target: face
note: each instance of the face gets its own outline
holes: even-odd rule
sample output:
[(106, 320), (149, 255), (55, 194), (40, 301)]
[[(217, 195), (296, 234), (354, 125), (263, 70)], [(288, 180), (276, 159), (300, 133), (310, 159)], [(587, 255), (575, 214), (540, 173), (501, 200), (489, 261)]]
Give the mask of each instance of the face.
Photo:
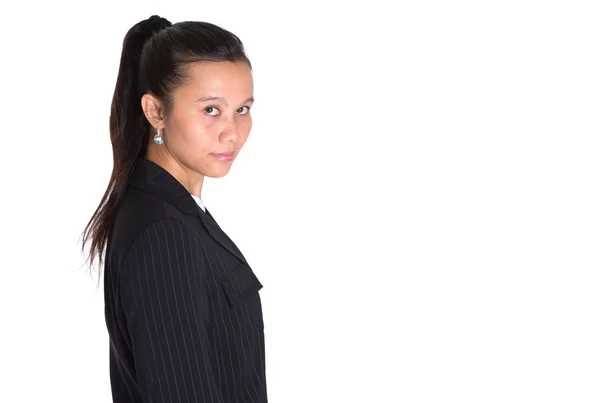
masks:
[(189, 81), (175, 91), (172, 114), (164, 123), (164, 142), (162, 146), (167, 148), (169, 154), (187, 169), (208, 177), (217, 178), (227, 174), (233, 162), (241, 150), (249, 135), (252, 124), (250, 109), (253, 103), (253, 80), (250, 68), (245, 63), (221, 62), (203, 62), (188, 65)]

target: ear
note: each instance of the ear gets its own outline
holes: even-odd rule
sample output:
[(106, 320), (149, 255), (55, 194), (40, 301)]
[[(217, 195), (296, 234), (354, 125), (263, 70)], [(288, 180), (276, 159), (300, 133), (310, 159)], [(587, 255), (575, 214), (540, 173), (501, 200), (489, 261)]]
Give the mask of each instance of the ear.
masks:
[(162, 105), (160, 101), (152, 94), (147, 93), (142, 96), (141, 101), (141, 105), (144, 113), (150, 124), (156, 129), (163, 128), (162, 124), (163, 120), (162, 116), (163, 114)]

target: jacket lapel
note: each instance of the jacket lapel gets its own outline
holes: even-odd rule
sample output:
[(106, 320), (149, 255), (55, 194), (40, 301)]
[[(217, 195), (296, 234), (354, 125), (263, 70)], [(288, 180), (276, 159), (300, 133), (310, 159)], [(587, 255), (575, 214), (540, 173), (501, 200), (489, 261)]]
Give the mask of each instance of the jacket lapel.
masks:
[(169, 172), (157, 164), (140, 156), (136, 162), (132, 170), (129, 182), (130, 186), (140, 189), (153, 194), (161, 198), (174, 206), (184, 213), (191, 215), (197, 215), (202, 224), (208, 233), (215, 241), (245, 264), (248, 264), (241, 252), (234, 243), (219, 226), (207, 209), (205, 212), (200, 208), (185, 187), (178, 182)]
[(206, 208), (206, 212), (202, 211), (199, 206), (197, 215), (205, 228), (212, 238), (231, 253), (237, 257), (241, 262), (247, 264), (247, 262), (241, 252), (234, 243), (219, 226), (207, 209)]

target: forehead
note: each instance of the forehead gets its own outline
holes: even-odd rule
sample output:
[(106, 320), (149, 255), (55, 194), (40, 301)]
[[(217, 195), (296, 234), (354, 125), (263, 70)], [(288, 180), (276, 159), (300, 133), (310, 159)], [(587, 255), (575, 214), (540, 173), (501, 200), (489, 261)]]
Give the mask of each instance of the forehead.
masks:
[(220, 96), (234, 100), (238, 98), (245, 99), (253, 95), (253, 81), (251, 69), (246, 63), (240, 62), (196, 62), (188, 65), (186, 68), (189, 79), (183, 86), (178, 89), (179, 96), (184, 97), (197, 98), (208, 95)]

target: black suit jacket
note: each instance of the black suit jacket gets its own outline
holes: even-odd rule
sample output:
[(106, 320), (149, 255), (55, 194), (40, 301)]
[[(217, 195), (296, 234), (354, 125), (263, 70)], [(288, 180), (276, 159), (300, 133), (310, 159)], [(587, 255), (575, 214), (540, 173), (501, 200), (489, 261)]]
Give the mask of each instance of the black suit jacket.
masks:
[(106, 251), (104, 279), (105, 291), (105, 317), (110, 340), (110, 376), (113, 400), (117, 403), (143, 402), (148, 403), (239, 403), (267, 402), (265, 371), (264, 326), (259, 291), (262, 287), (245, 258), (228, 236), (223, 232), (208, 211), (202, 211), (186, 189), (168, 172), (153, 162), (140, 157), (131, 174), (128, 190), (118, 212), (113, 230), (110, 234)]

